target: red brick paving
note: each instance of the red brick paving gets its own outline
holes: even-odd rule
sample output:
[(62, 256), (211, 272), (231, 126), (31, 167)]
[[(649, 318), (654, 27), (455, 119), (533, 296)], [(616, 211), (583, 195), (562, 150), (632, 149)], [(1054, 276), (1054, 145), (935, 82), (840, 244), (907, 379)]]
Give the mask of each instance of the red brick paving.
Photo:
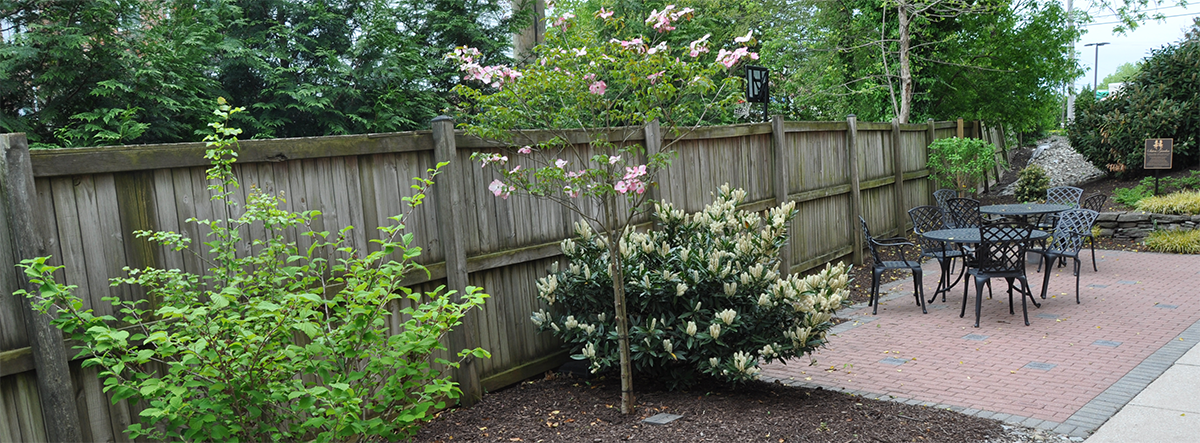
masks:
[[(944, 303), (939, 300), (929, 304), (929, 314), (922, 315), (912, 296), (911, 279), (888, 285), (898, 296), (882, 301), (878, 315), (871, 317), (869, 308), (857, 306), (839, 313), (843, 317), (865, 319), (858, 326), (830, 338), (828, 346), (814, 354), (818, 364), (809, 367), (807, 358), (787, 365), (777, 363), (764, 367), (765, 376), (1016, 415), (1061, 423), (1170, 340), (1200, 319), (1200, 304), (1192, 301), (1200, 290), (1200, 256), (1110, 251), (1096, 251), (1101, 271), (1095, 273), (1085, 261), (1080, 282), (1081, 304), (1076, 304), (1071, 266), (1053, 269), (1047, 298), (1039, 309), (1029, 305), (1031, 327), (1023, 324), (1019, 300), (1014, 297), (1016, 315), (1008, 313), (1004, 279), (993, 280), (994, 299), (984, 299), (980, 328), (973, 328), (974, 290), (973, 284), (965, 318), (959, 316), (962, 300), (962, 284), (954, 288)], [(931, 294), (937, 284), (936, 261), (925, 265), (925, 290)], [(1041, 291), (1041, 276), (1032, 265), (1027, 269), (1035, 296)], [(1055, 365), (1048, 370), (1025, 368), (1030, 362)], [(987, 336), (982, 342), (962, 338), (970, 333)], [(890, 357), (906, 361), (900, 366), (880, 362)], [(1115, 347), (1093, 344), (1101, 340), (1121, 343)], [(1058, 315), (1057, 319), (1041, 318), (1038, 314)]]

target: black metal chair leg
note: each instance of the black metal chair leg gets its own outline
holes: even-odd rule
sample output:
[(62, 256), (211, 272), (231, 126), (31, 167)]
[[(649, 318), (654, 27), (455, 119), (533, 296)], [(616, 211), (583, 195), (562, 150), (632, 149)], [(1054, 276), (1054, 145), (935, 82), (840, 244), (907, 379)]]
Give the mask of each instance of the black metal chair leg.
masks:
[(871, 296), (869, 302), (869, 306), (874, 306), (873, 315), (877, 315), (878, 306), (878, 302), (879, 284), (881, 273), (879, 269), (874, 269), (872, 273), (872, 289)]
[(1032, 295), (1030, 291), (1029, 293), (1027, 280), (1024, 278), (1020, 278), (1023, 285), (1021, 290), (1022, 306), (1025, 325), (1028, 326), (1030, 325), (1027, 308), (1026, 301), (1026, 294), (1028, 291), (1030, 299), (1032, 299)]
[(964, 283), (964, 293), (961, 311), (960, 314), (960, 318), (965, 317), (965, 311), (967, 304), (967, 299), (969, 295), (969, 286), (970, 278), (964, 278), (963, 285)]
[(918, 270), (914, 270), (914, 280), (915, 284), (914, 295), (917, 299), (917, 303), (921, 306), (923, 314), (927, 314), (928, 313), (926, 309), (925, 302), (923, 296), (922, 273)]
[(983, 286), (977, 277), (976, 281), (977, 293), (975, 309), (976, 318), (974, 327), (978, 328), (979, 326), (981, 314), (982, 292), (982, 286)]
[(1091, 251), (1091, 255), (1094, 272), (1098, 272), (1098, 269), (1096, 265), (1095, 250), (1094, 242), (1094, 237), (1089, 237), (1089, 244)]
[[(1013, 296), (1013, 277), (1006, 277), (1005, 279), (1008, 285), (1007, 292), (1009, 299), (1010, 311), (1010, 315), (1015, 314)], [(1023, 292), (1021, 296), (1024, 296)]]
[[(1046, 300), (1048, 285), (1050, 278), (1050, 274), (1051, 270), (1048, 265), (1044, 273), (1043, 283), (1041, 291), (1041, 298)], [(1045, 261), (1045, 256), (1042, 260)]]

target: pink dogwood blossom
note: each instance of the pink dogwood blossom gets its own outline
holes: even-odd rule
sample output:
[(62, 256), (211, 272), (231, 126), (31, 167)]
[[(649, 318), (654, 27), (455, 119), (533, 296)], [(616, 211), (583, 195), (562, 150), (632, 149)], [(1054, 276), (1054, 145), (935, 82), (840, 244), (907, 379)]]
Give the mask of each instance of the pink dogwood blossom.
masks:
[(753, 30), (751, 30), (744, 36), (735, 38), (735, 42), (738, 43), (744, 43), (749, 42), (752, 38), (752, 36)]
[(668, 5), (660, 12), (655, 8), (645, 21), (646, 24), (650, 25), (660, 33), (676, 29), (671, 23), (688, 14), (695, 11), (691, 8), (684, 8), (678, 11), (672, 12), (676, 5)]
[(515, 187), (508, 185), (504, 184), (501, 180), (497, 179), (489, 184), (488, 188), (494, 195), (502, 198), (507, 199), (511, 192), (516, 190)]
[(759, 57), (757, 53), (751, 53), (746, 47), (740, 47), (733, 51), (729, 51), (722, 49), (719, 52), (716, 61), (722, 64), (728, 68), (734, 65), (743, 57), (748, 56), (752, 59), (757, 60)]
[(647, 79), (650, 80), (651, 84), (656, 84), (657, 80), (665, 73), (665, 70), (647, 76)]
[(707, 40), (712, 34), (707, 34), (699, 39), (690, 43), (689, 46), (689, 55), (694, 58), (699, 57), (700, 54), (704, 53), (709, 52), (707, 45)]
[(596, 81), (589, 86), (589, 92), (593, 94), (599, 95), (603, 95), (606, 90), (606, 83), (603, 81)]
[(556, 167), (557, 167), (561, 169), (565, 167), (568, 163), (568, 161), (563, 159), (557, 159), (555, 162)]
[(531, 154), (532, 150), (532, 147), (527, 145), (523, 147), (518, 150), (518, 153), (523, 154)]
[(620, 161), (620, 157), (619, 155), (617, 156), (613, 156), (609, 158), (609, 163), (610, 165), (614, 164), (619, 161)]
[(626, 167), (627, 172), (623, 179), (627, 180), (631, 180), (646, 175), (646, 165), (640, 165), (636, 168)]
[(508, 158), (505, 156), (495, 153), (490, 154), (483, 154), (478, 157), (481, 161), (481, 168), (486, 166), (490, 163), (498, 163), (503, 165), (507, 162)]
[(570, 13), (566, 13), (561, 16), (557, 17), (555, 20), (554, 26), (558, 27), (562, 27), (563, 30), (566, 31), (568, 27), (568, 21), (576, 16)]
[(602, 7), (598, 12), (597, 15), (598, 16), (603, 19), (607, 19), (613, 16), (613, 11), (609, 11)]

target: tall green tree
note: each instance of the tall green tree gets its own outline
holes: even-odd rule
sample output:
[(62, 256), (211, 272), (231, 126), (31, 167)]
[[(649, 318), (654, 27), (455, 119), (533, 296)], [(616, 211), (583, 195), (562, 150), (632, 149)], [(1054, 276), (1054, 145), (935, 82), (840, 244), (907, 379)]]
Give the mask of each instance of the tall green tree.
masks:
[(66, 145), (174, 141), (190, 139), (194, 130), (203, 127), (208, 99), (218, 91), (210, 66), (214, 49), (221, 43), (220, 24), (216, 22), (211, 6), (198, 1), (176, 0), (129, 2), (110, 0), (86, 0), (67, 2), (0, 1), (0, 24), (6, 37), (0, 43), (0, 131), (27, 133), (32, 143)]
[(527, 13), (510, 11), (507, 0), (231, 0), (150, 0), (133, 2), (113, 0), (82, 0), (67, 2), (0, 0), (0, 111), (0, 131), (28, 133), (34, 144), (64, 146), (172, 142), (194, 139), (194, 131), (204, 126), (208, 103), (220, 95), (250, 106), (238, 121), (252, 137), (307, 136), (419, 129), (449, 106), (457, 76), (441, 56), (457, 46), (470, 45), (499, 60), (509, 51), (511, 31), (528, 21)]
[(1113, 83), (1119, 83), (1131, 80), (1140, 74), (1141, 70), (1141, 62), (1136, 63), (1127, 63), (1120, 64), (1113, 73), (1109, 74), (1100, 81), (1100, 85), (1107, 85)]

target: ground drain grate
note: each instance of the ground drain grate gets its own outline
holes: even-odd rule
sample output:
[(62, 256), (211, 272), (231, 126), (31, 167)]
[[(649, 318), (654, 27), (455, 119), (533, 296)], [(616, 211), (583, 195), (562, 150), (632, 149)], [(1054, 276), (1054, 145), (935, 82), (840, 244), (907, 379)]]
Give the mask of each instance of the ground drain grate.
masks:
[(893, 357), (889, 357), (879, 361), (880, 363), (898, 366), (903, 364), (909, 360), (895, 358)]
[(657, 425), (664, 425), (669, 423), (682, 417), (682, 415), (671, 414), (665, 413), (661, 413), (642, 420), (646, 423)]
[(975, 334), (969, 334), (967, 335), (962, 337), (963, 339), (975, 341), (983, 341), (985, 340), (989, 337), (985, 335)]
[(1023, 369), (1033, 369), (1047, 371), (1057, 366), (1056, 364), (1047, 363), (1041, 362), (1030, 362), (1023, 367)]
[(1174, 309), (1178, 308), (1178, 305), (1164, 304), (1155, 304), (1154, 307), (1166, 309)]
[(1058, 319), (1060, 316), (1057, 314), (1050, 314), (1046, 313), (1048, 314), (1036, 314), (1037, 319), (1038, 318), (1049, 319)]
[(1120, 284), (1131, 285), (1133, 285), (1137, 284), (1137, 281), (1123, 280), (1117, 282)]

